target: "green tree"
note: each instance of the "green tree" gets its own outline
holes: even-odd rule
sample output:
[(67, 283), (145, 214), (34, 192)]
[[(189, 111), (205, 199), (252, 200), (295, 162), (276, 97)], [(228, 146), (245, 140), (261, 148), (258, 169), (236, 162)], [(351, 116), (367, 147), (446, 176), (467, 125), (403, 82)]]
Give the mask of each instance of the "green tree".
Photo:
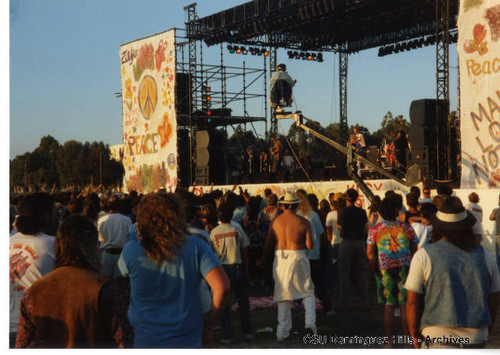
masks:
[(254, 134), (254, 132), (250, 130), (246, 130), (241, 124), (238, 124), (234, 130), (233, 134), (229, 137), (228, 142), (231, 145), (239, 145), (244, 148), (255, 145), (257, 141), (257, 139)]
[(394, 117), (390, 111), (384, 116), (384, 117), (381, 123), (381, 128), (374, 133), (374, 134), (380, 142), (384, 139), (390, 139), (390, 133), (402, 130), (408, 133), (410, 125), (410, 123), (401, 115)]
[(57, 150), (59, 149), (60, 145), (56, 139), (49, 135), (42, 137), (39, 146), (35, 149), (34, 153), (38, 153), (43, 161), (43, 171), (38, 172), (39, 176), (40, 183), (49, 185), (51, 186), (58, 183), (58, 177), (56, 164), (57, 154)]
[[(335, 149), (320, 139), (317, 138), (312, 134), (293, 124), (290, 128), (287, 136), (296, 154), (300, 154), (309, 155), (315, 163), (319, 163), (323, 165), (330, 164), (334, 161), (336, 153)], [(319, 122), (311, 120), (305, 122), (306, 126), (327, 137), (337, 142), (338, 140), (340, 129), (338, 124), (330, 124), (327, 128), (323, 128)]]
[(77, 188), (81, 188), (89, 182), (85, 177), (81, 176), (80, 167), (80, 160), (83, 148), (83, 144), (74, 140), (71, 140), (64, 143), (64, 145), (59, 148), (57, 152), (57, 159), (56, 164), (61, 186), (74, 186)]

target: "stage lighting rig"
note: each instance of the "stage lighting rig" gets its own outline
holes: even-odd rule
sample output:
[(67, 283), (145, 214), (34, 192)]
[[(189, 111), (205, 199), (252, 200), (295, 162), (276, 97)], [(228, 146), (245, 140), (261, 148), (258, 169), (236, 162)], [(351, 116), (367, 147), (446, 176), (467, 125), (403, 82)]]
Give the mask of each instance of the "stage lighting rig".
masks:
[(206, 85), (202, 85), (202, 110), (203, 112), (207, 112), (210, 110), (211, 106), (211, 89), (210, 87)]
[(267, 50), (262, 48), (250, 47), (249, 50), (251, 54), (251, 55), (255, 55), (262, 56), (264, 54), (266, 57), (268, 54)]

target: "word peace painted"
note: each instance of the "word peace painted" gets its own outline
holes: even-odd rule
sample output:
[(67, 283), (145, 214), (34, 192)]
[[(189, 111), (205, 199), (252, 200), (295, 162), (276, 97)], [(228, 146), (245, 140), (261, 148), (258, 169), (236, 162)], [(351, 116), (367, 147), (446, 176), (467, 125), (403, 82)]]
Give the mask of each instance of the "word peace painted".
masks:
[(469, 76), (473, 76), (488, 75), (500, 72), (500, 58), (495, 58), (492, 60), (485, 60), (481, 62), (476, 62), (475, 60), (471, 59), (466, 60), (467, 71)]
[(142, 135), (128, 136), (127, 140), (128, 150), (129, 155), (136, 155), (157, 153), (159, 148), (158, 147), (158, 143), (159, 137), (158, 133), (149, 133)]

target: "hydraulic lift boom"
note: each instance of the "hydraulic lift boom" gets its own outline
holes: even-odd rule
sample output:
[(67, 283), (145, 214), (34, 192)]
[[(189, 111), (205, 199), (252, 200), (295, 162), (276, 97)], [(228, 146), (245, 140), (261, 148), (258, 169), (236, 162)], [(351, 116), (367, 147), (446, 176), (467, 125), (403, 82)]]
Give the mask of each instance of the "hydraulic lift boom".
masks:
[[(346, 147), (338, 143), (307, 126), (303, 122), (304, 119), (309, 120), (299, 111), (294, 113), (288, 112), (276, 112), (275, 115), (276, 119), (282, 119), (291, 118), (295, 120), (297, 127), (309, 132), (313, 135), (347, 156), (347, 169), (349, 177), (354, 181), (367, 198), (371, 201), (373, 200), (374, 194), (357, 173), (355, 168), (356, 160), (368, 166), (382, 175), (394, 180), (403, 185), (410, 186), (416, 183), (420, 180), (420, 171), (417, 166), (409, 169), (418, 169), (417, 173), (408, 171), (406, 180), (404, 180), (387, 171), (382, 167), (376, 163), (360, 155), (353, 150), (350, 144)], [(409, 177), (414, 177), (413, 181), (409, 181)]]

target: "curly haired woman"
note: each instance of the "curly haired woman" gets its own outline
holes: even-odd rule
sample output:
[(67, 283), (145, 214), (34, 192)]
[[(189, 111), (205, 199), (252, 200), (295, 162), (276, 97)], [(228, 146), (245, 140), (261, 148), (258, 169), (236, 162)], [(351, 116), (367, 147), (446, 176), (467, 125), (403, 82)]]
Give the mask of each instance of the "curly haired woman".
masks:
[(215, 255), (207, 244), (198, 238), (186, 234), (181, 205), (177, 195), (156, 193), (144, 196), (137, 209), (137, 229), (139, 239), (128, 242), (123, 250), (118, 263), (122, 274), (129, 277), (131, 290), (130, 301), (129, 318), (134, 330), (134, 347), (139, 348), (195, 348), (200, 346), (204, 325), (204, 317), (199, 290), (201, 278), (204, 278), (213, 291), (212, 308), (205, 318), (205, 331), (210, 332), (211, 326), (219, 316), (227, 301), (229, 293), (229, 282)]

